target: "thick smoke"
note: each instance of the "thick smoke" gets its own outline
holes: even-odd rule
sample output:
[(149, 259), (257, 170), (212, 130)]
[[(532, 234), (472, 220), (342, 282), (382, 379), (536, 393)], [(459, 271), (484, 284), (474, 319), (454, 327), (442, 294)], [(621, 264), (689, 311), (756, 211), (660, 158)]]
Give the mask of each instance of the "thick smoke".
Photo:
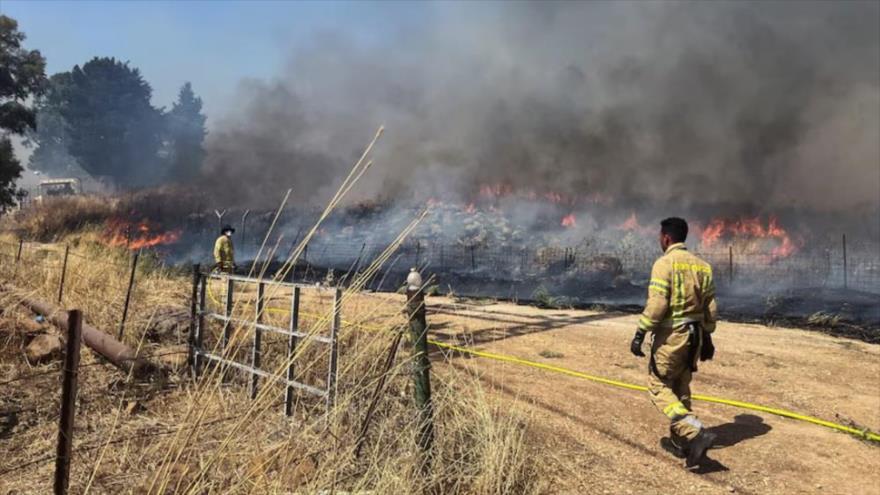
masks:
[(436, 4), (424, 26), (390, 35), (391, 42), (357, 44), (343, 33), (322, 33), (293, 53), (285, 71), (273, 80), (242, 82), (238, 107), (216, 125), (209, 137), (206, 176), (223, 201), (243, 206), (267, 205), (292, 186), (299, 201), (325, 202), (380, 123), (388, 130), (374, 155), (376, 164), (357, 189), (361, 198), (468, 198), (483, 184), (506, 184), (516, 189), (611, 197), (627, 205), (673, 204), (679, 206), (713, 204), (754, 214), (787, 207), (834, 211), (858, 207), (873, 210), (880, 204), (880, 2), (625, 2)]

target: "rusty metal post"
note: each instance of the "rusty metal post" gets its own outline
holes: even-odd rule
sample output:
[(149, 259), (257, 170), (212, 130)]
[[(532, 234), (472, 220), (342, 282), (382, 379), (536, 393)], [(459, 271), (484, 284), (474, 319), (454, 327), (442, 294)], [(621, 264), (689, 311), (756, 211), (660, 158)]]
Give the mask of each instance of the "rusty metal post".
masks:
[(336, 388), (338, 357), (338, 335), (341, 319), (341, 313), (342, 291), (338, 288), (334, 291), (333, 308), (333, 316), (330, 331), (330, 348), (329, 365), (327, 383), (327, 392), (326, 405), (328, 414), (336, 402)]
[(847, 289), (848, 287), (848, 270), (847, 255), (846, 236), (844, 233), (842, 236), (843, 266), (843, 280), (844, 288)]
[(242, 248), (246, 248), (246, 221), (250, 211), (249, 209), (243, 213), (241, 223), (241, 231), (240, 240)]
[(68, 332), (64, 362), (62, 388), (61, 410), (60, 414), (54, 483), (54, 494), (59, 495), (66, 494), (68, 490), (75, 412), (75, 406), (77, 391), (78, 368), (80, 359), (82, 312), (78, 310), (70, 310), (68, 314)]
[(206, 274), (199, 273), (198, 278), (200, 282), (198, 299), (199, 301), (197, 323), (194, 344), (194, 373), (196, 377), (200, 374), (202, 359), (198, 353), (202, 350), (203, 338), (205, 326), (206, 302), (206, 291), (209, 280)]
[(23, 239), (19, 239), (18, 247), (15, 259), (17, 265), (20, 261), (22, 253), (23, 245)]
[(354, 458), (359, 458), (362, 448), (365, 442), (369, 427), (371, 421), (387, 379), (390, 370), (393, 364), (404, 332), (397, 332), (389, 349), (383, 369), (367, 410), (361, 425), (354, 452)]
[(136, 271), (140, 252), (140, 250), (134, 252), (131, 263), (130, 275), (127, 288), (118, 334), (118, 339), (121, 341), (123, 337), (124, 329), (129, 308), (131, 296), (135, 280)]
[[(299, 329), (300, 288), (294, 286), (291, 299), (291, 319), (289, 329), (291, 333), (289, 336), (287, 354), (288, 365), (286, 376), (288, 382), (294, 381), (294, 358), (296, 349), (297, 339), (295, 334)], [(292, 416), (292, 410), (294, 394), (294, 388), (288, 385), (285, 391), (285, 416)]]
[(196, 346), (196, 332), (198, 305), (198, 292), (200, 276), (200, 264), (193, 264), (190, 313), (189, 336), (188, 341), (189, 345), (188, 364), (194, 369), (195, 364)]
[(226, 284), (225, 313), (226, 321), (224, 322), (223, 333), (223, 341), (222, 341), (224, 353), (228, 350), (229, 341), (231, 336), (232, 324), (231, 320), (234, 306), (234, 282), (232, 278), (227, 277)]
[(69, 245), (66, 245), (65, 248), (63, 261), (62, 268), (59, 285), (58, 295), (57, 302), (60, 304), (62, 300), (64, 285), (65, 284), (66, 272), (69, 254)]
[[(258, 327), (262, 323), (263, 311), (264, 313), (265, 283), (260, 281), (257, 287), (257, 293), (255, 321), (251, 364), (254, 370), (259, 369), (261, 358), (261, 342), (262, 330)], [(257, 398), (259, 376), (257, 373), (251, 373), (250, 395), (251, 399)]]

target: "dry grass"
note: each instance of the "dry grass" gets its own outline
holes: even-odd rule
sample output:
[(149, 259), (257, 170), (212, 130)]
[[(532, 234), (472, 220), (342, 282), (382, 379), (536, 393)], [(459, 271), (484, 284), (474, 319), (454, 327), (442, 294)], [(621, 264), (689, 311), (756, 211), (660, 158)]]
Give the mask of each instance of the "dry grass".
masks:
[(64, 237), (97, 226), (101, 226), (115, 217), (122, 216), (134, 221), (149, 220), (156, 223), (163, 224), (167, 222), (180, 223), (187, 220), (180, 215), (200, 211), (205, 201), (197, 191), (174, 186), (165, 186), (159, 188), (147, 189), (116, 197), (90, 195), (47, 198), (13, 214), (2, 219), (3, 230), (14, 231), (22, 238), (38, 242), (57, 242)]
[[(247, 397), (246, 380), (239, 375), (224, 383), (212, 372), (196, 383), (187, 376), (173, 376), (169, 383), (153, 386), (132, 384), (90, 352), (84, 352), (81, 403), (77, 419), (77, 449), (71, 484), (74, 491), (156, 493), (314, 492), (332, 488), (377, 493), (411, 493), (421, 491), (452, 493), (526, 493), (537, 489), (536, 466), (532, 463), (523, 438), (528, 421), (509, 410), (501, 410), (484, 396), (476, 378), (447, 369), (433, 373), (437, 438), (430, 476), (420, 476), (414, 408), (409, 397), (408, 351), (404, 350), (399, 356), (360, 459), (353, 459), (353, 446), (362, 417), (379, 374), (382, 358), (393, 336), (392, 332), (366, 331), (356, 323), (391, 329), (400, 326), (401, 297), (348, 296), (343, 308), (345, 324), (341, 338), (338, 406), (326, 417), (320, 400), (300, 397), (293, 420), (287, 420), (281, 412), (282, 387), (264, 384), (264, 394), (252, 403)], [(7, 294), (3, 302), (8, 317), (4, 333), (4, 367), (0, 381), (47, 371), (45, 378), (25, 383), (13, 397), (5, 397), (2, 407), (37, 408), (21, 415), (21, 422), (4, 441), (11, 455), (0, 461), (0, 472), (35, 459), (51, 457), (55, 437), (57, 402), (57, 363), (29, 369), (20, 354), (28, 335), (15, 329), (28, 328), (28, 317), (14, 310), (14, 295)], [(128, 253), (99, 246), (87, 233), (70, 240), (77, 252), (107, 263), (101, 265), (75, 255), (69, 259), (70, 275), (64, 300), (65, 306), (83, 308), (89, 322), (105, 330), (115, 329), (122, 297), (115, 284), (123, 282)], [(188, 277), (147, 262), (139, 275), (127, 341), (148, 353), (185, 335), (165, 335), (161, 342), (148, 342), (151, 319), (156, 308), (188, 306)], [(57, 246), (31, 246), (19, 267), (4, 262), (0, 271), (33, 296), (51, 300), (56, 293), (60, 263)], [(0, 492), (38, 493), (48, 490), (52, 466), (49, 460), (3, 475)], [(303, 301), (304, 323), (321, 328), (322, 312), (330, 308), (330, 291), (307, 290)], [(304, 377), (312, 376), (317, 386), (322, 379), (327, 354), (305, 346), (294, 362)], [(265, 336), (264, 368), (285, 367), (280, 339)], [(252, 291), (240, 291), (238, 311), (252, 314)], [(288, 295), (280, 292), (271, 297), (270, 307), (284, 308)], [(251, 329), (239, 328), (241, 348), (248, 348)], [(272, 311), (265, 318), (281, 326), (287, 315)], [(222, 287), (217, 283), (215, 297), (222, 299)], [(9, 254), (10, 244), (4, 244), (2, 254)], [(219, 327), (212, 327), (215, 342)], [(125, 409), (134, 402), (132, 413)]]
[[(404, 331), (405, 322), (400, 313), (404, 302), (399, 296), (366, 296), (359, 289), (387, 261), (419, 221), (419, 217), (343, 292), (339, 371), (335, 406), (325, 412), (323, 399), (299, 395), (292, 419), (281, 414), (282, 387), (263, 379), (256, 400), (248, 400), (246, 378), (232, 371), (225, 380), (218, 367), (208, 367), (198, 381), (183, 373), (161, 384), (135, 384), (87, 353), (80, 397), (71, 490), (76, 493), (316, 493), (324, 490), (369, 493), (530, 493), (540, 491), (539, 468), (526, 446), (527, 417), (487, 399), (477, 378), (446, 368), (433, 374), (436, 441), (427, 471), (415, 441), (419, 424), (411, 399), (408, 351), (404, 349), (391, 370), (360, 459), (352, 455), (363, 416), (382, 373), (383, 358), (396, 332)], [(63, 240), (74, 247), (63, 305), (83, 309), (89, 323), (112, 333), (118, 322), (129, 253), (103, 246), (95, 229), (68, 235)], [(141, 265), (126, 341), (148, 355), (159, 346), (186, 340), (186, 325), (165, 333), (153, 331), (157, 323), (171, 310), (188, 308), (190, 288), (188, 275), (164, 268), (154, 260)], [(28, 413), (26, 428), (14, 427), (6, 434), (9, 454), (0, 461), (0, 492), (41, 493), (49, 489), (56, 405), (51, 402)], [(2, 276), (33, 296), (54, 301), (59, 279), (61, 257), (58, 245), (30, 246), (20, 265), (7, 263), (16, 246), (10, 238), (2, 244)], [(265, 337), (263, 369), (280, 378), (292, 363), (300, 380), (326, 387), (327, 347), (302, 338), (292, 359), (282, 352), (284, 339)], [(304, 295), (302, 332), (326, 335), (333, 314), (328, 291), (308, 289)], [(318, 227), (368, 168), (371, 144), (345, 180), (314, 228), (303, 238), (278, 276), (293, 266)], [(205, 345), (228, 357), (245, 360), (255, 332), (252, 323), (235, 327), (229, 348), (218, 349), (220, 325), (207, 326)], [(87, 223), (53, 218), (46, 212), (32, 215), (35, 233), (44, 235), (72, 231)], [(290, 294), (271, 284), (266, 295), (270, 305), (263, 318), (282, 327), (290, 317), (282, 310)], [(26, 403), (57, 396), (57, 382), (19, 381), (34, 392), (18, 399), (16, 408), (27, 409)], [(254, 316), (253, 293), (243, 289), (236, 298), (235, 314)], [(5, 352), (18, 362), (25, 336), (11, 331)], [(71, 202), (88, 210), (80, 218), (97, 218), (104, 210), (84, 197)], [(0, 380), (16, 380), (33, 372), (21, 366), (8, 366)], [(220, 283), (210, 285), (212, 305), (224, 297)], [(4, 306), (11, 315), (18, 294), (5, 294)], [(255, 265), (251, 273), (262, 274), (266, 266)], [(268, 259), (272, 246), (260, 250)]]

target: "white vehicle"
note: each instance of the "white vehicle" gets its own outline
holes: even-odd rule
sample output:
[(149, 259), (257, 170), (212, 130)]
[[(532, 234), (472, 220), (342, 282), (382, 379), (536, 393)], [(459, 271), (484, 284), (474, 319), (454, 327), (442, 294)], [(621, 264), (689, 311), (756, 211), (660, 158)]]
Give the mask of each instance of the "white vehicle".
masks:
[(37, 201), (41, 201), (47, 198), (66, 196), (74, 196), (82, 194), (82, 187), (80, 179), (76, 178), (61, 178), (59, 179), (52, 179), (42, 180), (39, 185), (39, 193), (35, 199)]

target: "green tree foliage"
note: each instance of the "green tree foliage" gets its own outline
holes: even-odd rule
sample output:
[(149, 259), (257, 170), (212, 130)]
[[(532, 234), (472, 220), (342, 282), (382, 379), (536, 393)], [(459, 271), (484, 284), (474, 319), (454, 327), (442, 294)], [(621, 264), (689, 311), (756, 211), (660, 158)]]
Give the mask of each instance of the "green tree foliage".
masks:
[(57, 139), (68, 142), (66, 148), (82, 169), (95, 177), (106, 177), (121, 186), (142, 186), (158, 182), (162, 174), (161, 163), (158, 154), (162, 142), (163, 124), (163, 112), (150, 104), (152, 89), (137, 69), (115, 59), (96, 57), (82, 66), (75, 66), (72, 71), (54, 76), (46, 105), (50, 118), (54, 111), (63, 119)]
[(64, 92), (63, 88), (69, 83), (70, 73), (62, 73), (51, 76), (45, 92), (36, 102), (36, 118), (37, 126), (36, 130), (29, 133), (29, 139), (37, 145), (28, 162), (28, 168), (56, 176), (69, 176), (78, 169), (77, 161), (69, 152), (68, 147), (69, 143), (68, 124), (62, 116), (60, 111)]
[(4, 210), (12, 205), (24, 195), (15, 185), (15, 181), (20, 177), (22, 168), (14, 153), (10, 135), (24, 135), (27, 130), (36, 128), (35, 110), (26, 104), (28, 98), (40, 94), (45, 84), (45, 60), (39, 51), (25, 49), (21, 46), (26, 37), (18, 29), (18, 23), (13, 19), (0, 14), (0, 209)]
[(168, 175), (170, 179), (180, 181), (188, 180), (197, 176), (201, 168), (205, 153), (203, 143), (206, 133), (205, 124), (206, 118), (202, 113), (202, 100), (194, 94), (191, 85), (188, 81), (181, 88), (177, 100), (166, 117), (168, 146), (167, 158), (168, 162)]

